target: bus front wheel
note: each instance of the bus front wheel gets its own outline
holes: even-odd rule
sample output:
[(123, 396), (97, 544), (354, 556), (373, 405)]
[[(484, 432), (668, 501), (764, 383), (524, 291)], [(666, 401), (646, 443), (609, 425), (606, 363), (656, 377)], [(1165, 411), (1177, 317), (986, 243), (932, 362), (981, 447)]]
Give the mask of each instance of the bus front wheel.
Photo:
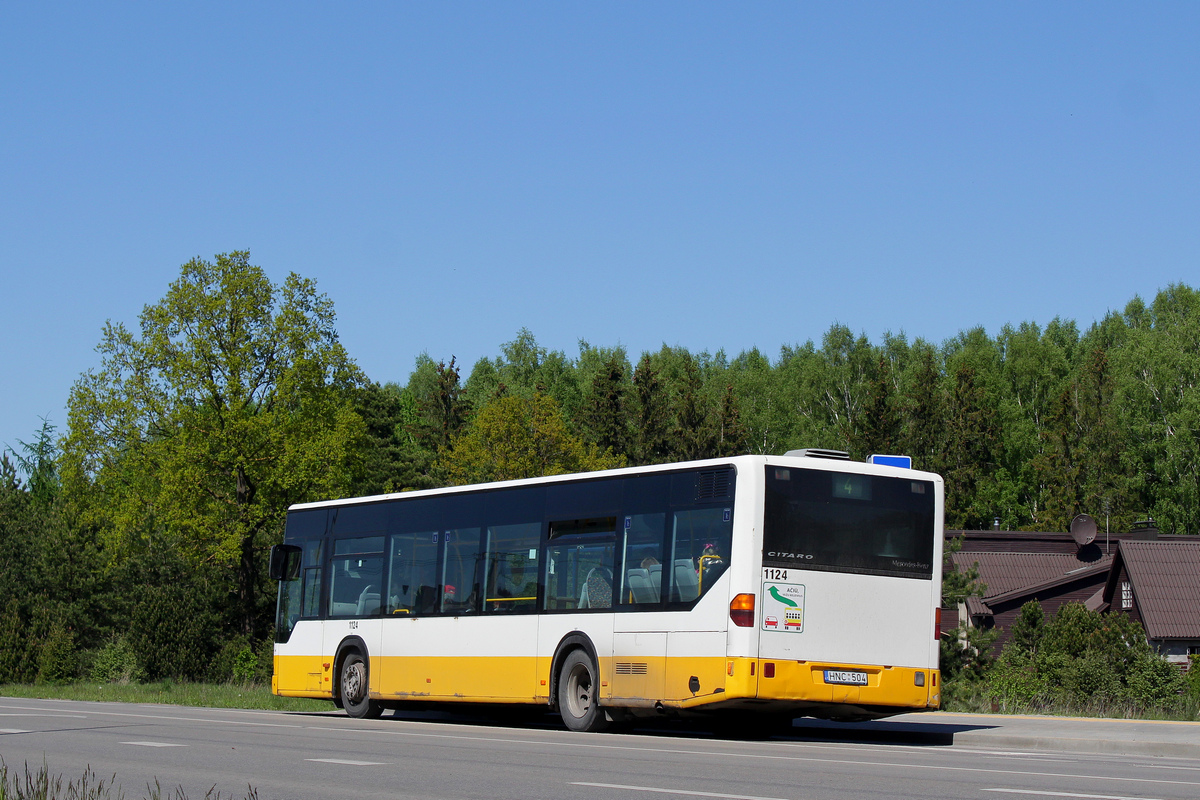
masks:
[(369, 677), (367, 661), (355, 651), (346, 656), (340, 675), (339, 686), (342, 705), (350, 717), (375, 719), (381, 716), (383, 708), (380, 704), (369, 697)]
[(567, 655), (560, 670), (557, 689), (559, 713), (567, 727), (571, 730), (593, 732), (604, 730), (608, 725), (607, 715), (597, 702), (597, 693), (599, 689), (598, 670), (590, 657), (582, 650), (576, 649)]

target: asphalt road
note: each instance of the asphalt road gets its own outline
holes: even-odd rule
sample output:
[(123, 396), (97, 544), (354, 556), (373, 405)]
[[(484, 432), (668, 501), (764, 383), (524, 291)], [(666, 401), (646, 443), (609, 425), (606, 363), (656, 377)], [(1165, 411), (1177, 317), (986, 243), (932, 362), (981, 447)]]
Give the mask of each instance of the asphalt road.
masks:
[[(743, 798), (747, 800), (843, 800), (849, 798), (1069, 798), (1167, 800), (1200, 798), (1200, 725), (1048, 720), (934, 714), (856, 726), (799, 723), (786, 735), (763, 741), (730, 740), (693, 726), (675, 725), (623, 734), (580, 734), (567, 731), (546, 716), (503, 723), (475, 712), (412, 714), (372, 721), (352, 720), (338, 713), (305, 714), (0, 698), (0, 753), (10, 770), (43, 765), (71, 780), (90, 766), (99, 778), (115, 778), (127, 797), (138, 798), (157, 780), (164, 790), (179, 786), (196, 799), (214, 787), (225, 796), (243, 797), (252, 785), (260, 798), (479, 798), (483, 800), (652, 800), (656, 798)], [(1148, 754), (1114, 754), (1123, 739), (1136, 740)], [(1110, 749), (1086, 743), (1110, 742)]]

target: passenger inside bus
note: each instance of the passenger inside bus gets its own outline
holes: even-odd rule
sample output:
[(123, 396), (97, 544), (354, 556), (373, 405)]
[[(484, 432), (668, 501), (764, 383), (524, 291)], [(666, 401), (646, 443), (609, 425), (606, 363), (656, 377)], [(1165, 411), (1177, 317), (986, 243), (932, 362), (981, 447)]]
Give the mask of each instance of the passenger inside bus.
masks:
[(711, 542), (706, 544), (699, 559), (698, 574), (701, 593), (706, 588), (711, 586), (726, 570), (728, 563), (721, 554), (716, 543)]

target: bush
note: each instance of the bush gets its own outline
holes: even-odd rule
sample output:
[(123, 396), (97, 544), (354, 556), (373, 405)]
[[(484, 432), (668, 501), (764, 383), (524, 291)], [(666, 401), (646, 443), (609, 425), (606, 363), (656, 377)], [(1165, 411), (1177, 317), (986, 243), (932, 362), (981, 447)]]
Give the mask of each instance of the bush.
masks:
[(1095, 650), (1089, 650), (1076, 659), (1057, 654), (1043, 663), (1042, 670), (1051, 680), (1055, 680), (1062, 694), (1072, 695), (1074, 700), (1081, 702), (1092, 700), (1105, 701), (1118, 699), (1125, 694), (1119, 675), (1114, 671), (1109, 654)]
[(1061, 709), (1110, 708), (1114, 702), (1126, 704), (1125, 713), (1168, 706), (1175, 703), (1185, 684), (1177, 669), (1151, 649), (1141, 625), (1122, 614), (1098, 614), (1075, 602), (1063, 605), (1054, 619), (1045, 623), (1036, 600), (1024, 606), (1013, 627), (1013, 644), (1006, 648), (986, 681), (990, 698), (1011, 708), (1028, 708), (1036, 703)]
[(258, 656), (248, 645), (244, 645), (235, 653), (232, 672), (234, 681), (243, 684), (248, 684), (253, 682), (258, 672)]
[(102, 683), (115, 683), (126, 684), (140, 680), (142, 672), (138, 664), (136, 656), (126, 638), (113, 638), (95, 653), (90, 671), (91, 680)]
[(1184, 677), (1176, 666), (1155, 655), (1148, 655), (1140, 666), (1131, 673), (1129, 680), (1129, 691), (1134, 699), (1146, 705), (1160, 705), (1169, 701), (1184, 692), (1186, 687)]
[(31, 638), (29, 634), (29, 625), (21, 618), (19, 601), (13, 596), (7, 603), (3, 612), (0, 616), (0, 683), (20, 683), (29, 682), (36, 676), (36, 661), (31, 658)]
[(1189, 659), (1189, 667), (1184, 680), (1184, 693), (1191, 699), (1200, 702), (1200, 655), (1192, 655)]
[(258, 672), (256, 676), (257, 681), (270, 685), (274, 672), (274, 639), (273, 630), (269, 636), (260, 643), (258, 651)]
[(53, 621), (39, 655), (36, 683), (63, 683), (77, 678), (78, 658), (75, 649), (75, 641), (74, 632), (60, 619)]
[(164, 585), (145, 589), (132, 613), (128, 641), (146, 680), (155, 681), (167, 678), (202, 680), (207, 677), (215, 655), (217, 618), (202, 588), (181, 580)]
[(1048, 693), (1049, 687), (1045, 677), (1039, 674), (1032, 663), (1015, 659), (1007, 659), (1002, 656), (989, 675), (987, 682), (987, 695), (994, 701), (1001, 704), (1008, 710), (1028, 706), (1042, 698)]
[(218, 683), (231, 682), (245, 685), (257, 682), (259, 673), (259, 658), (249, 637), (239, 636), (225, 642), (221, 649), (213, 661), (209, 674), (211, 680)]

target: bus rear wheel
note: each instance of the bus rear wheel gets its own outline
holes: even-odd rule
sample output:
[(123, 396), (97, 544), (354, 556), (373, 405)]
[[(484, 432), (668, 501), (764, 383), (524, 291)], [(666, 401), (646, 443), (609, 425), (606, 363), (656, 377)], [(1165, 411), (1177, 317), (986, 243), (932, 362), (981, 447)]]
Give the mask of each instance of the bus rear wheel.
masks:
[(346, 656), (339, 677), (340, 698), (343, 706), (349, 716), (357, 718), (377, 718), (381, 716), (383, 709), (381, 705), (369, 697), (369, 675), (367, 662), (358, 652), (352, 652)]
[(559, 713), (568, 728), (575, 731), (596, 732), (608, 728), (608, 719), (604, 711), (598, 704), (596, 694), (599, 688), (598, 669), (589, 656), (583, 650), (575, 649), (567, 655), (560, 670), (557, 691)]

